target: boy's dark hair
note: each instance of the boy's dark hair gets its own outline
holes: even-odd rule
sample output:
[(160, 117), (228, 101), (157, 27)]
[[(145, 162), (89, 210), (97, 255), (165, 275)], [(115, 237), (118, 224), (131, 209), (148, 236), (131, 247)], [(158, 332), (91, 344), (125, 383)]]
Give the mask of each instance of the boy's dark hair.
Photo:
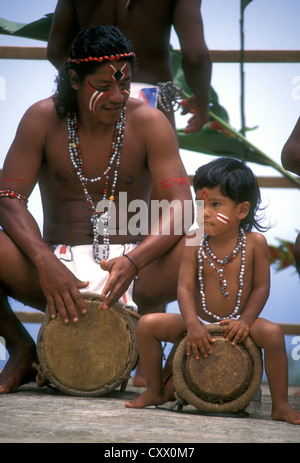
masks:
[[(108, 25), (99, 25), (90, 28), (79, 33), (72, 43), (69, 53), (70, 60), (89, 58), (89, 57), (98, 58), (106, 56), (118, 55), (132, 53), (133, 49), (132, 45), (128, 39), (120, 32), (118, 28)], [(57, 91), (54, 97), (54, 102), (57, 113), (60, 117), (64, 117), (69, 113), (77, 111), (77, 104), (76, 91), (72, 88), (69, 75), (69, 70), (74, 69), (77, 74), (79, 83), (83, 81), (84, 77), (89, 74), (93, 74), (100, 66), (108, 62), (106, 59), (103, 63), (95, 62), (66, 62), (63, 66), (56, 79), (57, 87)], [(135, 59), (133, 55), (121, 59), (129, 61), (133, 69), (135, 63)]]
[(249, 200), (250, 206), (248, 216), (241, 221), (241, 227), (246, 231), (250, 231), (254, 227), (260, 231), (265, 231), (269, 228), (259, 225), (259, 221), (256, 217), (261, 201), (261, 196), (257, 181), (251, 169), (241, 161), (231, 158), (219, 158), (205, 165), (198, 168), (195, 174), (193, 181), (194, 192), (203, 188), (212, 188), (219, 186), (223, 195), (230, 198), (237, 204), (241, 203)]

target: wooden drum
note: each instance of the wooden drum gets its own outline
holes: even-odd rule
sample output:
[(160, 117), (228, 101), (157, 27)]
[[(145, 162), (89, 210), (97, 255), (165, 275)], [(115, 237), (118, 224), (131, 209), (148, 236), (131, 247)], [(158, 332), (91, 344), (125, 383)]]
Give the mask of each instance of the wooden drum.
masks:
[(197, 361), (192, 353), (188, 358), (186, 354), (186, 337), (182, 340), (176, 351), (173, 364), (174, 385), (179, 396), (187, 402), (203, 412), (212, 413), (224, 413), (228, 414), (241, 412), (245, 409), (257, 392), (261, 384), (263, 369), (261, 349), (257, 347), (253, 340), (249, 337), (242, 343), (235, 346), (225, 340), (224, 334), (227, 327), (216, 324), (204, 326), (215, 339), (215, 343), (211, 344), (212, 352), (207, 358), (201, 356)]
[(85, 293), (84, 297), (87, 308), (87, 313), (79, 316), (79, 322), (64, 324), (59, 316), (52, 320), (47, 314), (40, 329), (37, 344), (37, 351), (39, 362), (39, 372), (37, 380), (40, 385), (50, 384), (66, 394), (78, 396), (101, 396), (115, 389), (120, 385), (126, 388), (127, 382), (131, 372), (136, 364), (138, 356), (135, 324), (132, 316), (139, 316), (119, 304), (116, 304), (107, 311), (99, 311), (98, 306), (103, 299), (98, 295)]

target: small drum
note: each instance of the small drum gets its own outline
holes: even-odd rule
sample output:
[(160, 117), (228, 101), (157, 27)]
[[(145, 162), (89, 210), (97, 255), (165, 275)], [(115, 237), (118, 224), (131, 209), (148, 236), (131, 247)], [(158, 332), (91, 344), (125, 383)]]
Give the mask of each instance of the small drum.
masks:
[(242, 343), (235, 346), (225, 340), (224, 334), (227, 327), (217, 324), (205, 325), (205, 327), (216, 341), (211, 345), (212, 353), (206, 358), (200, 355), (197, 361), (193, 355), (186, 356), (186, 337), (182, 340), (176, 351), (173, 364), (174, 385), (179, 396), (202, 412), (213, 413), (224, 413), (228, 414), (241, 412), (245, 409), (257, 392), (261, 384), (263, 369), (261, 349), (257, 347), (253, 340), (249, 337)]
[(129, 377), (136, 364), (138, 356), (136, 337), (136, 328), (132, 316), (139, 317), (139, 316), (122, 306), (118, 303), (106, 311), (100, 311), (98, 307), (103, 298), (95, 294), (84, 293), (84, 297), (87, 308), (87, 313), (79, 316), (79, 322), (65, 324), (58, 315), (54, 320), (46, 315), (39, 332), (37, 343), (37, 351), (39, 362), (39, 372), (37, 380), (40, 385), (52, 385), (66, 394), (78, 396), (101, 396), (115, 389), (120, 385), (126, 386)]

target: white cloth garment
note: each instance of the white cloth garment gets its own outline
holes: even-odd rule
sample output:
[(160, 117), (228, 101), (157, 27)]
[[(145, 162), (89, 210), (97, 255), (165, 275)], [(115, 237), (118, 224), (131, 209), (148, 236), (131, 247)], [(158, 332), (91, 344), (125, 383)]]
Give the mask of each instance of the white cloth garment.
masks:
[[(99, 264), (94, 261), (92, 249), (92, 245), (86, 245), (72, 246), (60, 244), (55, 249), (54, 253), (59, 260), (81, 281), (89, 281), (89, 285), (87, 287), (80, 290), (82, 293), (87, 292), (92, 293), (101, 294), (109, 275), (107, 271), (102, 270)], [(110, 259), (116, 258), (128, 253), (138, 245), (130, 243), (131, 244), (110, 244)], [(127, 290), (119, 300), (119, 302), (137, 313), (138, 309), (132, 298), (134, 282), (132, 282)], [(99, 246), (100, 256), (102, 252), (102, 246)]]

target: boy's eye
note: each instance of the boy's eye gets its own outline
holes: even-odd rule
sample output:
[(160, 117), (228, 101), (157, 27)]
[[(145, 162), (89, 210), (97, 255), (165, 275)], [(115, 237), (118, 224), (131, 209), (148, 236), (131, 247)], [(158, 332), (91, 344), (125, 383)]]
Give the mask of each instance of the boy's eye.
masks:
[(221, 205), (220, 204), (219, 202), (214, 202), (212, 203), (213, 207), (217, 207)]

